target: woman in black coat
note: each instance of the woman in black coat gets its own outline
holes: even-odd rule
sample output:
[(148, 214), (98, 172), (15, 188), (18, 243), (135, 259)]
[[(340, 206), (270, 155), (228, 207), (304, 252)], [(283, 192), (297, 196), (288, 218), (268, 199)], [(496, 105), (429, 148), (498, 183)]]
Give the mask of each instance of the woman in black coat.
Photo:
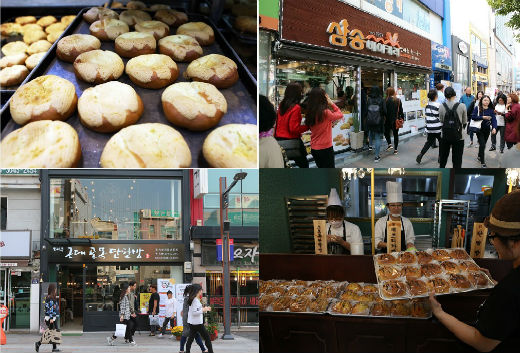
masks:
[[(386, 151), (390, 151), (393, 147), (394, 151), (394, 155), (398, 153), (399, 131), (396, 127), (396, 119), (404, 119), (404, 115), (401, 100), (396, 97), (396, 90), (392, 87), (388, 87), (386, 91), (386, 96), (387, 96), (383, 105), (385, 118), (385, 130), (384, 134), (388, 145)], [(391, 140), (390, 132), (392, 132), (394, 139), (394, 145), (392, 145)]]

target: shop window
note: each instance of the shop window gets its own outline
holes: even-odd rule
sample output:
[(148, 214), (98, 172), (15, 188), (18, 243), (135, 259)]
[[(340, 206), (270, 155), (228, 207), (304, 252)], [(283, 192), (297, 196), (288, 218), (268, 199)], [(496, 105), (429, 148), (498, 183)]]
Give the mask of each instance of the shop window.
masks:
[(467, 57), (459, 54), (456, 54), (457, 58), (456, 57), (457, 62), (456, 73), (455, 81), (459, 83), (464, 87), (470, 86), (469, 85), (468, 65), (468, 61), (469, 61)]
[[(52, 178), (50, 182), (50, 238), (84, 238), (95, 239), (128, 240), (168, 239), (182, 240), (182, 206), (181, 181), (165, 179), (71, 179)], [(158, 229), (162, 231), (156, 233)]]
[(1, 197), (1, 216), (0, 229), (2, 230), (6, 230), (7, 216), (7, 197)]
[(426, 32), (430, 33), (430, 12), (426, 9), (417, 3), (416, 0), (403, 0), (403, 19), (409, 23), (421, 29)]
[[(427, 91), (427, 85), (424, 74), (406, 73), (397, 73), (397, 96), (401, 99), (403, 106), (403, 111), (406, 121), (413, 120), (422, 117), (423, 107), (422, 109), (420, 99), (421, 95), (421, 91)], [(425, 95), (428, 92), (424, 92)]]

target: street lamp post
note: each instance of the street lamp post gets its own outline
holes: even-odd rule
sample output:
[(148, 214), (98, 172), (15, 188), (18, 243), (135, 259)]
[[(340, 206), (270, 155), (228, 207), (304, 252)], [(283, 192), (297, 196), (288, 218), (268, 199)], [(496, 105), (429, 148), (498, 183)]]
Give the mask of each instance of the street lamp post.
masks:
[(239, 181), (244, 179), (248, 174), (244, 172), (240, 172), (234, 175), (233, 182), (226, 188), (226, 177), (219, 177), (220, 203), (220, 228), (223, 250), (222, 254), (223, 270), (223, 275), (224, 313), (224, 333), (221, 338), (224, 340), (233, 340), (234, 338), (231, 333), (231, 314), (230, 291), (230, 266), (229, 261), (230, 257), (229, 252), (229, 229), (230, 223), (228, 219), (229, 193), (231, 190)]

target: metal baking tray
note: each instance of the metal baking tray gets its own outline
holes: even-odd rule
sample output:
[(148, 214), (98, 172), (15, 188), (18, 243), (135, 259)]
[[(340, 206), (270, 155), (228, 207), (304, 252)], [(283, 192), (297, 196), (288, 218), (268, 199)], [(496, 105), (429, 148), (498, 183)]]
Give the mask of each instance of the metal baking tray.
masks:
[[(228, 111), (216, 127), (232, 123), (245, 123), (256, 124), (257, 120), (256, 113), (256, 81), (242, 61), (210, 19), (203, 15), (188, 13), (189, 21), (201, 21), (210, 25), (215, 33), (215, 43), (210, 46), (203, 47), (204, 55), (215, 53), (225, 55), (235, 61), (238, 67), (239, 81), (230, 88), (220, 90), (227, 100)], [(164, 89), (154, 90), (142, 88), (131, 82), (127, 75), (123, 74), (118, 81), (131, 85), (142, 99), (145, 108), (142, 116), (136, 124), (147, 123), (161, 123), (172, 126), (182, 134), (191, 150), (192, 158), (192, 167), (209, 167), (202, 154), (202, 148), (205, 138), (212, 130), (197, 132), (174, 126), (165, 117), (162, 109), (161, 96)], [(98, 168), (100, 157), (106, 143), (114, 133), (106, 134), (95, 132), (84, 127), (80, 122), (77, 110), (66, 122), (75, 128), (78, 133), (82, 149), (82, 158), (79, 167), (90, 168)], [(85, 89), (95, 86), (79, 80), (74, 75), (73, 64), (56, 59), (56, 52), (57, 41), (55, 42), (47, 55), (33, 71), (32, 78), (44, 75), (53, 74), (69, 80), (75, 85), (77, 95), (80, 97)], [(62, 36), (78, 33), (89, 34), (89, 24), (83, 20), (82, 15), (89, 8), (84, 8), (78, 15)], [(8, 123), (2, 132), (2, 137), (21, 127), (11, 119), (8, 100), (2, 113), (2, 120), (6, 119)], [(179, 70), (179, 77), (176, 82), (186, 81), (183, 75), (189, 63), (177, 63)], [(114, 41), (110, 42), (102, 42), (101, 49), (114, 51)], [(122, 58), (126, 66), (128, 59)], [(176, 30), (171, 30), (172, 34)]]

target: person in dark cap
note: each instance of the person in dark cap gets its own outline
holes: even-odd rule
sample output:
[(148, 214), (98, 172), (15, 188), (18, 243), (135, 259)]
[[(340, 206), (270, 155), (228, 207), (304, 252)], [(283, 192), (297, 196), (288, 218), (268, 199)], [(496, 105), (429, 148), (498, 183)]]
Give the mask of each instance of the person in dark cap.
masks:
[(519, 351), (520, 343), (520, 211), (520, 189), (503, 196), (495, 205), (490, 216), (486, 218), (484, 223), (488, 230), (488, 238), (497, 251), (500, 259), (513, 261), (513, 268), (508, 275), (504, 278), (494, 287), (489, 296), (479, 309), (475, 326), (467, 325), (448, 313), (444, 312), (439, 302), (430, 293), (430, 299), (433, 314), (458, 338), (465, 343), (480, 351), (487, 352), (510, 352)]

